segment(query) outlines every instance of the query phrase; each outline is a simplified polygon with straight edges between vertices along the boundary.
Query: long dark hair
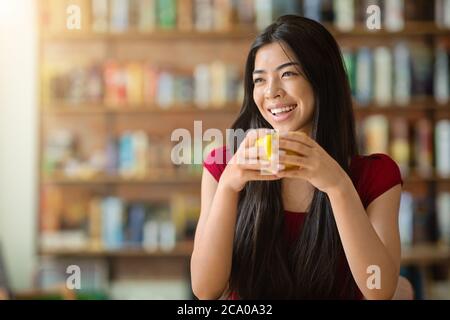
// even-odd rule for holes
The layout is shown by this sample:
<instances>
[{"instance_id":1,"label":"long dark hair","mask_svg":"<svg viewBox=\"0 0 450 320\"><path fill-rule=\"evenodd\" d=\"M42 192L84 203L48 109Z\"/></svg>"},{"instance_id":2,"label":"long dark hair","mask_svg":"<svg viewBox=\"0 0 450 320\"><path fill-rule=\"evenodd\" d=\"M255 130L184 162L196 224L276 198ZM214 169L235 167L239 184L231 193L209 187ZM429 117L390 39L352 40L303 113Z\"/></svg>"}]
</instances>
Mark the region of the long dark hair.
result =
<instances>
[{"instance_id":1,"label":"long dark hair","mask_svg":"<svg viewBox=\"0 0 450 320\"><path fill-rule=\"evenodd\" d=\"M326 194L316 189L301 233L296 243L289 247L285 241L284 228L284 212L281 189L281 180L275 181L250 181L240 193L238 204L238 214L233 247L232 269L230 279L230 290L234 292L242 299L313 299L356 298L356 286L347 264L329 200ZM244 79L245 93L242 107L239 116L232 125L232 129L273 128L260 113L253 99L253 84L252 75L257 50L265 45L276 42L290 47L294 53L313 89L315 102L313 120L312 136L339 164L349 174L348 160L357 153L357 146L350 88L339 47L332 35L320 24L312 20L294 15L286 15L279 18L259 35L252 45L247 59Z\"/></svg>"}]
</instances>

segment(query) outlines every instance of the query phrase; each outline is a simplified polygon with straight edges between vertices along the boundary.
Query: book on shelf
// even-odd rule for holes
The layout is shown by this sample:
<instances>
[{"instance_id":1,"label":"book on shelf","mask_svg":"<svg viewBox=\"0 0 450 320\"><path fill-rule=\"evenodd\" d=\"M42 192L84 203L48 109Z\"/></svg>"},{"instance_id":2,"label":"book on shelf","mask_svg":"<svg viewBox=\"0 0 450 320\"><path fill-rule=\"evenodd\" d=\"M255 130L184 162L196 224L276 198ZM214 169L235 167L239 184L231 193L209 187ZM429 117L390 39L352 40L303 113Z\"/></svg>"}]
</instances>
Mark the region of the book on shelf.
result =
<instances>
[{"instance_id":1,"label":"book on shelf","mask_svg":"<svg viewBox=\"0 0 450 320\"><path fill-rule=\"evenodd\" d=\"M434 218L433 209L434 199L429 195L424 195L420 196L415 196L413 203L413 244L426 243L434 242L435 235L433 234L435 226L435 222Z\"/></svg>"},{"instance_id":2,"label":"book on shelf","mask_svg":"<svg viewBox=\"0 0 450 320\"><path fill-rule=\"evenodd\" d=\"M129 178L133 176L134 166L135 161L134 152L133 147L134 149L134 140L131 132L124 132L119 139L119 147L118 149L119 157L118 169L119 175L125 178Z\"/></svg>"},{"instance_id":3,"label":"book on shelf","mask_svg":"<svg viewBox=\"0 0 450 320\"><path fill-rule=\"evenodd\" d=\"M232 29L233 17L233 4L231 0L215 0L213 4L213 12L214 30L219 31L229 31Z\"/></svg>"},{"instance_id":4,"label":"book on shelf","mask_svg":"<svg viewBox=\"0 0 450 320\"><path fill-rule=\"evenodd\" d=\"M92 31L95 33L106 33L108 30L108 0L92 0L91 6L92 26Z\"/></svg>"},{"instance_id":5,"label":"book on shelf","mask_svg":"<svg viewBox=\"0 0 450 320\"><path fill-rule=\"evenodd\" d=\"M273 21L273 17L272 13L273 9L273 5L272 1L260 0L254 0L255 2L255 21L256 27L258 30L262 30L266 27Z\"/></svg>"},{"instance_id":6,"label":"book on shelf","mask_svg":"<svg viewBox=\"0 0 450 320\"><path fill-rule=\"evenodd\" d=\"M353 50L348 47L342 47L343 57L353 95L358 103L362 106L368 105L372 102L379 106L386 106L394 104L400 106L407 106L413 97L434 97L439 104L446 104L449 100L449 70L448 59L449 53L443 44L437 46L433 53L432 48L423 44L400 41L389 47L378 46L374 48L362 47ZM435 62L432 61L435 55Z\"/></svg>"},{"instance_id":7,"label":"book on shelf","mask_svg":"<svg viewBox=\"0 0 450 320\"><path fill-rule=\"evenodd\" d=\"M241 0L239 1L232 1L233 5L233 18L242 29L249 26L255 25L255 14L256 16L255 0Z\"/></svg>"},{"instance_id":8,"label":"book on shelf","mask_svg":"<svg viewBox=\"0 0 450 320\"><path fill-rule=\"evenodd\" d=\"M176 245L176 231L174 226L172 222L170 221L161 221L159 225L160 232L159 235L159 246L162 251L170 251L174 249Z\"/></svg>"},{"instance_id":9,"label":"book on shelf","mask_svg":"<svg viewBox=\"0 0 450 320\"><path fill-rule=\"evenodd\" d=\"M450 177L450 120L446 119L442 119L436 122L435 131L436 160L436 171L437 175L441 177L446 178Z\"/></svg>"},{"instance_id":10,"label":"book on shelf","mask_svg":"<svg viewBox=\"0 0 450 320\"><path fill-rule=\"evenodd\" d=\"M280 0L278 1L272 1L272 15L274 19L278 17L283 15L290 14L301 15L302 10L300 1L294 0Z\"/></svg>"},{"instance_id":11,"label":"book on shelf","mask_svg":"<svg viewBox=\"0 0 450 320\"><path fill-rule=\"evenodd\" d=\"M352 95L353 96L355 96L356 80L356 71L355 56L349 48L343 47L342 49L341 47L343 59L346 70L347 75Z\"/></svg>"},{"instance_id":12,"label":"book on shelf","mask_svg":"<svg viewBox=\"0 0 450 320\"><path fill-rule=\"evenodd\" d=\"M207 108L208 104L210 100L210 91L204 89L209 87L210 81L210 73L208 69L208 65L204 64L200 64L195 67L194 76L194 101L196 105L200 108Z\"/></svg>"},{"instance_id":13,"label":"book on shelf","mask_svg":"<svg viewBox=\"0 0 450 320\"><path fill-rule=\"evenodd\" d=\"M433 127L431 121L428 119L423 118L419 119L415 125L415 137L414 141L415 157L415 167L419 175L423 177L431 177L433 173Z\"/></svg>"},{"instance_id":14,"label":"book on shelf","mask_svg":"<svg viewBox=\"0 0 450 320\"><path fill-rule=\"evenodd\" d=\"M381 106L385 106L392 103L392 58L391 53L389 49L385 47L379 47L374 50L373 61L374 59L374 87L373 93L374 101L377 105Z\"/></svg>"},{"instance_id":15,"label":"book on shelf","mask_svg":"<svg viewBox=\"0 0 450 320\"><path fill-rule=\"evenodd\" d=\"M143 69L141 65L133 62L126 63L125 69L127 88L126 93L127 91L127 103L132 106L136 106L143 103Z\"/></svg>"},{"instance_id":16,"label":"book on shelf","mask_svg":"<svg viewBox=\"0 0 450 320\"><path fill-rule=\"evenodd\" d=\"M369 48L364 47L359 49L356 58L356 80L355 97L360 105L365 105L369 103L372 99L373 94L372 90L373 82L373 57L372 53Z\"/></svg>"},{"instance_id":17,"label":"book on shelf","mask_svg":"<svg viewBox=\"0 0 450 320\"><path fill-rule=\"evenodd\" d=\"M45 186L41 194L40 203L41 201L40 232L39 247L49 249L61 248L68 249L75 249L84 248L88 245L89 241L87 226L90 217L87 215L88 207L87 201L89 197L86 191L75 191L70 194L65 193L59 188L52 186Z\"/></svg>"},{"instance_id":18,"label":"book on shelf","mask_svg":"<svg viewBox=\"0 0 450 320\"><path fill-rule=\"evenodd\" d=\"M132 203L129 208L129 212L127 218L128 219L127 224L126 235L125 239L127 246L137 246L137 247L141 246L144 238L143 235L144 230L143 229L146 217L146 209L144 204L138 203Z\"/></svg>"},{"instance_id":19,"label":"book on shelf","mask_svg":"<svg viewBox=\"0 0 450 320\"><path fill-rule=\"evenodd\" d=\"M195 20L195 29L201 32L212 31L214 27L214 11L213 2L210 0L194 0Z\"/></svg>"},{"instance_id":20,"label":"book on shelf","mask_svg":"<svg viewBox=\"0 0 450 320\"><path fill-rule=\"evenodd\" d=\"M397 32L403 30L405 22L404 21L404 0L386 0L384 4L385 6L384 14L386 15L384 20L386 29L391 32Z\"/></svg>"},{"instance_id":21,"label":"book on shelf","mask_svg":"<svg viewBox=\"0 0 450 320\"><path fill-rule=\"evenodd\" d=\"M412 123L407 119L400 117L396 117L389 119L383 115L371 115L357 122L357 132L359 149L362 154L383 153L389 154L399 166L402 176L406 177L410 175L412 171L419 176L427 179L433 175L433 161L436 156L436 171L439 176L446 177L446 172L448 171L449 161L447 144L450 139L445 137L448 135L444 119L444 131L438 127L434 128L432 123L429 119L421 118ZM433 130L436 130L435 136L436 142L436 152L433 146ZM443 144L440 148L438 143ZM443 148L447 150L442 152Z\"/></svg>"},{"instance_id":22,"label":"book on shelf","mask_svg":"<svg viewBox=\"0 0 450 320\"><path fill-rule=\"evenodd\" d=\"M356 24L365 24L369 13L367 9L372 5L378 5L384 29L389 32L397 32L404 29L405 21L435 21L436 27L444 29L450 29L450 0L436 0L434 7L429 5L429 1L379 0L367 0L363 1L347 0L244 0L240 1L230 0L79 0L44 0L43 9L40 16L45 29L53 33L66 32L66 8L72 4L78 5L83 13L82 30L96 33L137 31L145 33L157 30L169 30L190 31L194 29L201 32L206 31L225 31L230 30L232 26L237 25L242 27L251 26L261 30L271 23L274 19L284 14L299 14L317 21L326 23L332 22L337 29L343 32L350 32L354 29Z\"/></svg>"},{"instance_id":23,"label":"book on shelf","mask_svg":"<svg viewBox=\"0 0 450 320\"><path fill-rule=\"evenodd\" d=\"M183 1L177 1L177 27L179 31L184 32L189 32L193 30L194 28L194 21L193 17L194 13L194 0L187 0Z\"/></svg>"},{"instance_id":24,"label":"book on shelf","mask_svg":"<svg viewBox=\"0 0 450 320\"><path fill-rule=\"evenodd\" d=\"M127 33L128 31L133 32L138 31L139 23L139 15L140 17L139 8L140 10L139 5L140 0L128 0L129 4L129 9L128 16L129 26L127 29Z\"/></svg>"},{"instance_id":25,"label":"book on shelf","mask_svg":"<svg viewBox=\"0 0 450 320\"><path fill-rule=\"evenodd\" d=\"M167 71L161 71L159 75L158 89L157 96L157 105L161 107L162 109L166 109L173 105L175 100L174 99L174 79L173 74Z\"/></svg>"},{"instance_id":26,"label":"book on shelf","mask_svg":"<svg viewBox=\"0 0 450 320\"><path fill-rule=\"evenodd\" d=\"M172 220L174 224L177 231L176 236L178 240L187 239L193 239L194 237L196 226L199 218L200 212L200 196L193 194L176 193L171 197L171 201L170 203L172 215Z\"/></svg>"},{"instance_id":27,"label":"book on shelf","mask_svg":"<svg viewBox=\"0 0 450 320\"><path fill-rule=\"evenodd\" d=\"M434 218L433 199L429 196L422 196L414 195L409 192L402 192L399 213L399 227L401 242L403 246L409 247L420 244L434 242L435 238L440 243L444 245L450 245L450 192L441 192L437 194L436 203L436 219Z\"/></svg>"},{"instance_id":28,"label":"book on shelf","mask_svg":"<svg viewBox=\"0 0 450 320\"><path fill-rule=\"evenodd\" d=\"M153 32L156 28L156 5L155 0L140 0L138 3L138 31L146 33L147 32ZM179 1L184 3L186 1Z\"/></svg>"},{"instance_id":29,"label":"book on shelf","mask_svg":"<svg viewBox=\"0 0 450 320\"><path fill-rule=\"evenodd\" d=\"M412 77L412 90L415 95L422 96L431 96L433 92L433 56L432 52L430 48L424 45L420 44L411 44L410 53L411 51L412 71L411 73Z\"/></svg>"},{"instance_id":30,"label":"book on shelf","mask_svg":"<svg viewBox=\"0 0 450 320\"><path fill-rule=\"evenodd\" d=\"M110 3L111 7L110 10L111 14L110 19L110 31L114 33L118 33L118 32L122 33L127 31L129 27L129 12L130 8L129 6L130 2L127 0L111 0Z\"/></svg>"},{"instance_id":31,"label":"book on shelf","mask_svg":"<svg viewBox=\"0 0 450 320\"><path fill-rule=\"evenodd\" d=\"M402 176L406 176L409 174L411 153L409 139L409 126L407 120L403 118L397 117L391 120L392 138L390 142L390 154L399 167L401 172Z\"/></svg>"},{"instance_id":32,"label":"book on shelf","mask_svg":"<svg viewBox=\"0 0 450 320\"><path fill-rule=\"evenodd\" d=\"M89 247L94 250L98 250L102 249L103 240L102 237L102 200L98 197L93 197L88 200L88 234L90 241Z\"/></svg>"},{"instance_id":33,"label":"book on shelf","mask_svg":"<svg viewBox=\"0 0 450 320\"><path fill-rule=\"evenodd\" d=\"M176 0L156 0L156 8L157 14L156 12L158 27L161 29L167 30L171 30L175 29L176 25L177 11L176 13L177 7Z\"/></svg>"},{"instance_id":34,"label":"book on shelf","mask_svg":"<svg viewBox=\"0 0 450 320\"><path fill-rule=\"evenodd\" d=\"M74 272L68 267L73 266L78 266L81 272L80 283L80 289L76 289L77 295L81 294L96 293L100 296L105 296L109 286L109 280L110 270L106 261L101 259L82 259L67 257L69 258L57 258L47 256L40 259L35 276L35 282L34 284L37 288L45 290L52 290L56 288L62 287L66 288L67 281L69 272Z\"/></svg>"},{"instance_id":35,"label":"book on shelf","mask_svg":"<svg viewBox=\"0 0 450 320\"><path fill-rule=\"evenodd\" d=\"M75 134L69 130L65 129L58 129L53 131L49 132L48 136L45 142L43 158L43 168L44 173L50 175L55 172L62 171L68 166L69 162L77 156L77 152L76 147L79 141Z\"/></svg>"},{"instance_id":36,"label":"book on shelf","mask_svg":"<svg viewBox=\"0 0 450 320\"><path fill-rule=\"evenodd\" d=\"M337 0L333 2L335 15L334 24L337 29L341 31L347 32L353 30L355 23L355 13L354 8L355 10L354 0Z\"/></svg>"},{"instance_id":37,"label":"book on shelf","mask_svg":"<svg viewBox=\"0 0 450 320\"><path fill-rule=\"evenodd\" d=\"M435 0L435 17L436 25L440 28L445 28L450 29L450 0Z\"/></svg>"},{"instance_id":38,"label":"book on shelf","mask_svg":"<svg viewBox=\"0 0 450 320\"><path fill-rule=\"evenodd\" d=\"M406 106L410 102L411 96L411 70L410 65L411 61L410 56L410 50L405 42L402 41L395 44L393 51L393 57L394 63L393 67L394 73L393 95L393 99L396 105L402 106Z\"/></svg>"},{"instance_id":39,"label":"book on shelf","mask_svg":"<svg viewBox=\"0 0 450 320\"><path fill-rule=\"evenodd\" d=\"M437 46L435 53L435 58L434 81L434 96L436 101L441 104L445 104L449 102L450 88L450 79L449 72L450 74L449 54L445 47L441 46Z\"/></svg>"},{"instance_id":40,"label":"book on shelf","mask_svg":"<svg viewBox=\"0 0 450 320\"><path fill-rule=\"evenodd\" d=\"M41 190L40 201L40 212L42 213L39 218L39 230L43 233L52 234L59 230L60 226L60 222L59 218L61 213L61 209L63 205L63 197L61 191L57 188L53 186L46 186Z\"/></svg>"},{"instance_id":41,"label":"book on shelf","mask_svg":"<svg viewBox=\"0 0 450 320\"><path fill-rule=\"evenodd\" d=\"M413 236L414 226L413 221L414 223L413 216L414 218L413 209L413 197L411 193L407 192L402 192L401 196L399 214L399 229L401 244L404 246L413 246Z\"/></svg>"},{"instance_id":42,"label":"book on shelf","mask_svg":"<svg viewBox=\"0 0 450 320\"><path fill-rule=\"evenodd\" d=\"M103 199L101 204L102 210L102 234L103 246L108 249L118 249L123 247L124 237L123 231L124 211L124 204L122 200L116 197L109 196Z\"/></svg>"},{"instance_id":43,"label":"book on shelf","mask_svg":"<svg viewBox=\"0 0 450 320\"><path fill-rule=\"evenodd\" d=\"M437 211L438 237L438 241L450 247L450 192L440 192L437 196Z\"/></svg>"},{"instance_id":44,"label":"book on shelf","mask_svg":"<svg viewBox=\"0 0 450 320\"><path fill-rule=\"evenodd\" d=\"M146 200L129 200L116 196L99 194L88 189L70 194L66 193L62 187L50 186L45 188L41 196L40 237L40 248L46 252L46 250L75 250L99 252L103 250L118 250L130 248L141 248L152 251L160 249L166 251L173 250L177 242L193 238L200 211L200 196L195 193L184 193L176 192L165 199L154 202Z\"/></svg>"},{"instance_id":45,"label":"book on shelf","mask_svg":"<svg viewBox=\"0 0 450 320\"><path fill-rule=\"evenodd\" d=\"M364 127L363 135L365 144L364 153L368 154L379 153L383 153L388 154L389 132L389 125L388 121L386 117L381 115L372 115L374 116L367 117L364 121L363 127Z\"/></svg>"},{"instance_id":46,"label":"book on shelf","mask_svg":"<svg viewBox=\"0 0 450 320\"><path fill-rule=\"evenodd\" d=\"M303 3L303 12L304 16L310 19L315 20L319 22L321 22L322 18L321 14L322 10L321 11L322 6L322 2L321 0L317 1L313 0L304 0Z\"/></svg>"},{"instance_id":47,"label":"book on shelf","mask_svg":"<svg viewBox=\"0 0 450 320\"><path fill-rule=\"evenodd\" d=\"M119 139L119 148L118 146L119 159L118 168L120 176L127 179L132 178L142 178L146 177L149 171L150 164L149 161L149 142L148 135L142 131L135 131L131 132L124 132Z\"/></svg>"},{"instance_id":48,"label":"book on shelf","mask_svg":"<svg viewBox=\"0 0 450 320\"><path fill-rule=\"evenodd\" d=\"M43 100L45 105L53 106L60 103L75 107L85 104L103 104L109 108L115 108L153 106L167 110L176 105L182 107L194 104L200 108L222 108L229 104L235 105L240 97L238 93L238 87L241 82L237 66L215 61L209 64L198 64L192 69L168 67L161 67L144 62L107 60L103 64L95 63L84 63L71 68L68 64L46 64L43 68L42 74L43 84Z\"/></svg>"}]
</instances>

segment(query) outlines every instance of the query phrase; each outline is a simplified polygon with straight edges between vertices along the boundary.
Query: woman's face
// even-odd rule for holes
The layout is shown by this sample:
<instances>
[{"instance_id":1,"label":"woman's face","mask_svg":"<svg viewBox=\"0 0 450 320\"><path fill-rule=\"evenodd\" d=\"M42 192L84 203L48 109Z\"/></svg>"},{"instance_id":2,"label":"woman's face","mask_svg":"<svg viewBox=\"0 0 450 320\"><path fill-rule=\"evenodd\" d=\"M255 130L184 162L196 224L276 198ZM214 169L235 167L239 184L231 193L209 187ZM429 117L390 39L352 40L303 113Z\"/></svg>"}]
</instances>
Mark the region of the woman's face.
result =
<instances>
[{"instance_id":1,"label":"woman's face","mask_svg":"<svg viewBox=\"0 0 450 320\"><path fill-rule=\"evenodd\" d=\"M311 86L304 76L299 63L296 59L295 55L289 47L278 42L274 42L263 46L257 51L255 59L255 68L253 72L253 81L254 85L253 98L261 114L274 128L282 132L289 131L302 131L311 136L312 121L314 108L314 94Z\"/></svg>"}]
</instances>

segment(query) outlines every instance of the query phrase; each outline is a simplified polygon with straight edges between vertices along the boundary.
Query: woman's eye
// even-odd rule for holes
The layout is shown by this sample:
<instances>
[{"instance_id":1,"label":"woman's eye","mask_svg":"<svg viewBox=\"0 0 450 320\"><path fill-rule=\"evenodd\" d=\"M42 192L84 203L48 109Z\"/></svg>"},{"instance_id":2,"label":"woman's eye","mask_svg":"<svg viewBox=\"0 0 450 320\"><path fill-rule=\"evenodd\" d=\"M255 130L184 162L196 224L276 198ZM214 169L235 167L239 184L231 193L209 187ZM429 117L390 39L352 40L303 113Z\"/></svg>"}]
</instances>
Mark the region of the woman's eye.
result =
<instances>
[{"instance_id":1,"label":"woman's eye","mask_svg":"<svg viewBox=\"0 0 450 320\"><path fill-rule=\"evenodd\" d=\"M283 73L282 76L283 77L287 76L287 77L296 75L296 73L289 71L287 71Z\"/></svg>"},{"instance_id":2,"label":"woman's eye","mask_svg":"<svg viewBox=\"0 0 450 320\"><path fill-rule=\"evenodd\" d=\"M253 80L253 83L256 84L263 81L263 79L261 78L257 78Z\"/></svg>"}]
</instances>

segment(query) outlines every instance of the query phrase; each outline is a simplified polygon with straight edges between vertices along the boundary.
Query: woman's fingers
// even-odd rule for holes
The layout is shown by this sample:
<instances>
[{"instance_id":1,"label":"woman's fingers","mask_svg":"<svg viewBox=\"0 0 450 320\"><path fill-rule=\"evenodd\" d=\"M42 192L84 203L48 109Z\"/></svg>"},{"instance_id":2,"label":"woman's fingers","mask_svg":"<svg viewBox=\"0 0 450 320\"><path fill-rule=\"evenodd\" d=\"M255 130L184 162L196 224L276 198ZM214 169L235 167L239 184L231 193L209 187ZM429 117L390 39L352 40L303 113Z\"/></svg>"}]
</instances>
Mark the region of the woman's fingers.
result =
<instances>
[{"instance_id":1,"label":"woman's fingers","mask_svg":"<svg viewBox=\"0 0 450 320\"><path fill-rule=\"evenodd\" d=\"M278 175L272 174L266 173L268 174L262 174L256 171L250 171L250 170L245 172L246 177L247 181L270 181L282 179Z\"/></svg>"},{"instance_id":2,"label":"woman's fingers","mask_svg":"<svg viewBox=\"0 0 450 320\"><path fill-rule=\"evenodd\" d=\"M283 139L280 138L279 144L279 148L283 150L285 150L292 151L304 156L308 156L311 150L311 147L307 146L302 143L295 141Z\"/></svg>"},{"instance_id":3,"label":"woman's fingers","mask_svg":"<svg viewBox=\"0 0 450 320\"><path fill-rule=\"evenodd\" d=\"M279 163L285 165L290 165L297 166L303 168L308 168L310 167L308 162L306 158L301 156L295 155L289 155L285 154L279 156Z\"/></svg>"},{"instance_id":4,"label":"woman's fingers","mask_svg":"<svg viewBox=\"0 0 450 320\"><path fill-rule=\"evenodd\" d=\"M306 146L311 148L315 146L316 142L306 134L302 132L292 131L288 132L280 133L280 140L287 140L297 142L305 145Z\"/></svg>"},{"instance_id":5,"label":"woman's fingers","mask_svg":"<svg viewBox=\"0 0 450 320\"><path fill-rule=\"evenodd\" d=\"M254 159L258 160L259 159L266 160L267 157L265 149L263 146L253 146L245 149L246 157L248 159Z\"/></svg>"},{"instance_id":6,"label":"woman's fingers","mask_svg":"<svg viewBox=\"0 0 450 320\"><path fill-rule=\"evenodd\" d=\"M270 163L269 161L261 160L263 161L258 161L254 163L246 162L247 163L240 164L240 168L246 170L252 170L256 171L267 170L270 168Z\"/></svg>"}]
</instances>

